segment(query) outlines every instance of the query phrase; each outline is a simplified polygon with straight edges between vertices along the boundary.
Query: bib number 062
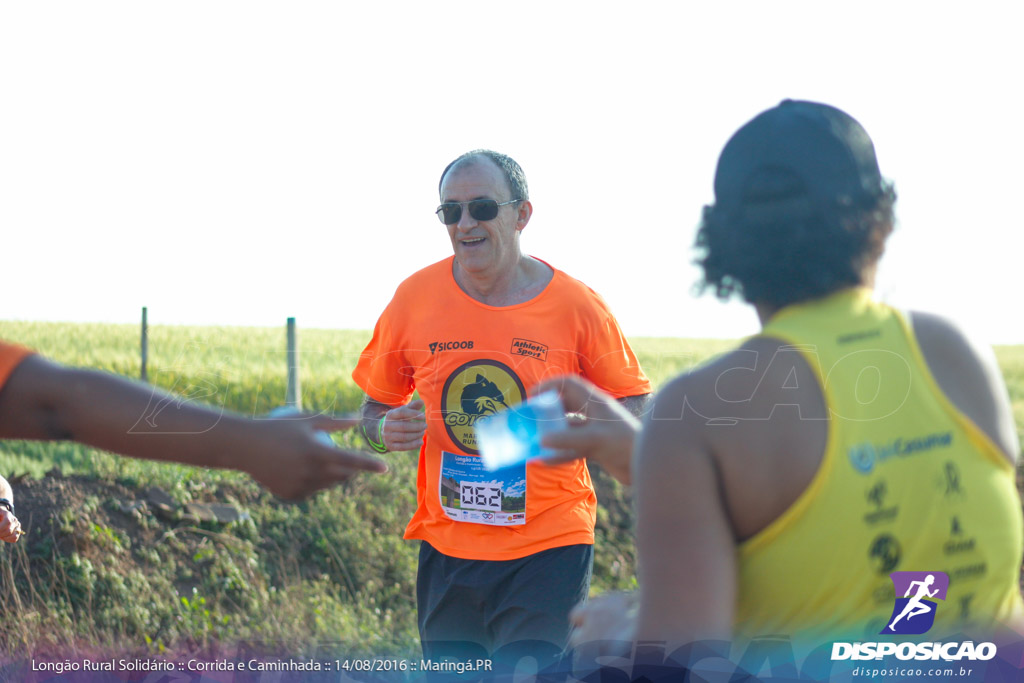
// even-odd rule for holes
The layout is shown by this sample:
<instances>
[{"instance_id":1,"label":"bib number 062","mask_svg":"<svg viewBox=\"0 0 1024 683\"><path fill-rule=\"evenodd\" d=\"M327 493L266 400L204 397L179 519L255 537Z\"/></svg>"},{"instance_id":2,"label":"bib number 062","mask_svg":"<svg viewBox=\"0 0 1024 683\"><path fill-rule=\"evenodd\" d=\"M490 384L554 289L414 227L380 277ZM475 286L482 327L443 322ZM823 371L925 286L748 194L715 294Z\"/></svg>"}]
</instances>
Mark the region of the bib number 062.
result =
<instances>
[{"instance_id":1,"label":"bib number 062","mask_svg":"<svg viewBox=\"0 0 1024 683\"><path fill-rule=\"evenodd\" d=\"M501 512L502 491L500 487L484 484L485 485L462 482L460 488L461 507L468 509L477 509L497 512Z\"/></svg>"}]
</instances>

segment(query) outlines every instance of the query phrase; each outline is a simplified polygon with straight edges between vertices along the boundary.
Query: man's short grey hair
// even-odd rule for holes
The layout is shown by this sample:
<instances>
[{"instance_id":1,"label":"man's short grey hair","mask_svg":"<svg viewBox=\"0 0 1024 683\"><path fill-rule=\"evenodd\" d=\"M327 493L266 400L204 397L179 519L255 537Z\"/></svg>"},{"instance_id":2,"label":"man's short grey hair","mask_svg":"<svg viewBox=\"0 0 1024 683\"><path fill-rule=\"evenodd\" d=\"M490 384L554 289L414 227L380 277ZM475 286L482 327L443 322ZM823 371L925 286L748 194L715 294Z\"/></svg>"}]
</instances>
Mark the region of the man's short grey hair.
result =
<instances>
[{"instance_id":1,"label":"man's short grey hair","mask_svg":"<svg viewBox=\"0 0 1024 683\"><path fill-rule=\"evenodd\" d=\"M465 161L478 157L483 157L489 159L501 169L512 193L511 199L522 200L529 200L528 187L524 172L519 164L509 156L487 149L477 149L463 154L448 164L442 173L439 183L439 196L445 176L452 168Z\"/></svg>"}]
</instances>

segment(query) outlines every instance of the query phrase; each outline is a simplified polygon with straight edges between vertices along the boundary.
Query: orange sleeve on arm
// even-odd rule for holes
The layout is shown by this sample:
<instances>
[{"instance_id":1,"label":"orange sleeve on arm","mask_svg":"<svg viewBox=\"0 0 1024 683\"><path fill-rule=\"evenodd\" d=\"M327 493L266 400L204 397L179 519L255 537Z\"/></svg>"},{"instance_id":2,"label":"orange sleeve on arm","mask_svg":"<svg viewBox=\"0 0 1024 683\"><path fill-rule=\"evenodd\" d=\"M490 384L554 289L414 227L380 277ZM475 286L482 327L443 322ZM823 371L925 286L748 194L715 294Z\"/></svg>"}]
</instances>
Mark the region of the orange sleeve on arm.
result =
<instances>
[{"instance_id":1,"label":"orange sleeve on arm","mask_svg":"<svg viewBox=\"0 0 1024 683\"><path fill-rule=\"evenodd\" d=\"M590 353L582 358L582 368L584 376L605 391L618 398L652 393L652 384L642 369L637 358L614 317L609 313L605 319L599 323L590 341Z\"/></svg>"},{"instance_id":2,"label":"orange sleeve on arm","mask_svg":"<svg viewBox=\"0 0 1024 683\"><path fill-rule=\"evenodd\" d=\"M378 321L372 338L362 353L352 376L357 385L373 400L392 406L403 405L410 400L415 388L411 369L405 359L404 350L396 345L392 335L389 306Z\"/></svg>"}]
</instances>

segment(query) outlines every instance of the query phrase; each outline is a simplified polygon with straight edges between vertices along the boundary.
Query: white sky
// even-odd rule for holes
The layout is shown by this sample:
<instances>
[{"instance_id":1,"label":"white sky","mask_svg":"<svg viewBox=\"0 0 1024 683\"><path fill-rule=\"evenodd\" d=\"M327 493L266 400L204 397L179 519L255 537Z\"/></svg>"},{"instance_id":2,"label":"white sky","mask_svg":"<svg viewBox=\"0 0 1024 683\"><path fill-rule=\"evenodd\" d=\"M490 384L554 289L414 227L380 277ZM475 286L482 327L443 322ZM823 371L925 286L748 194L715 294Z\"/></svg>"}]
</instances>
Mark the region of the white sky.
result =
<instances>
[{"instance_id":1,"label":"white sky","mask_svg":"<svg viewBox=\"0 0 1024 683\"><path fill-rule=\"evenodd\" d=\"M883 174L897 182L899 226L882 266L878 291L898 306L944 311L990 342L1024 344L1024 318L1019 300L1024 223L1024 154L1022 5L1012 2L933 3L889 2L583 2L278 2L128 1L0 3L0 224L6 249L0 271L0 319L137 322L141 306L149 306L151 324L277 325L294 315L301 327L371 328L400 280L451 252L448 237L435 216L437 176L449 160L470 148L489 147L514 156L527 172L535 213L524 235L524 249L589 284L608 299L628 335L739 336L756 330L755 318L746 306L691 294L696 277L691 247L701 207L712 199L711 179L719 150L738 125L787 96L838 105L862 122L875 141Z\"/></svg>"}]
</instances>

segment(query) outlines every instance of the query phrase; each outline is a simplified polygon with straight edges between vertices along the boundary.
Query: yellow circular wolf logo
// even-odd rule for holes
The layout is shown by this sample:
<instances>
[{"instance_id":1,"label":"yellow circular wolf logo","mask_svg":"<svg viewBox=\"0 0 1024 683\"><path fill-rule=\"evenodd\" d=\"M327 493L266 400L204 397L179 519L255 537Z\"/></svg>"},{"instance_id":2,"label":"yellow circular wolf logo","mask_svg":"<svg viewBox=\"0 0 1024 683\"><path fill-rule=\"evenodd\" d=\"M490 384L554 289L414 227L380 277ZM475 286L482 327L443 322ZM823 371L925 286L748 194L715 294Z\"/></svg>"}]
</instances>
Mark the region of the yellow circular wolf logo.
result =
<instances>
[{"instance_id":1,"label":"yellow circular wolf logo","mask_svg":"<svg viewBox=\"0 0 1024 683\"><path fill-rule=\"evenodd\" d=\"M519 403L526 397L526 391L521 381L508 365L492 360L476 360L465 364L456 369L446 381L442 391L442 414L447 432L454 443L467 453L478 455L474 426L477 420Z\"/></svg>"}]
</instances>

